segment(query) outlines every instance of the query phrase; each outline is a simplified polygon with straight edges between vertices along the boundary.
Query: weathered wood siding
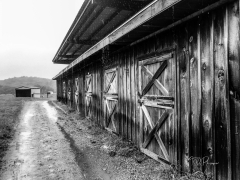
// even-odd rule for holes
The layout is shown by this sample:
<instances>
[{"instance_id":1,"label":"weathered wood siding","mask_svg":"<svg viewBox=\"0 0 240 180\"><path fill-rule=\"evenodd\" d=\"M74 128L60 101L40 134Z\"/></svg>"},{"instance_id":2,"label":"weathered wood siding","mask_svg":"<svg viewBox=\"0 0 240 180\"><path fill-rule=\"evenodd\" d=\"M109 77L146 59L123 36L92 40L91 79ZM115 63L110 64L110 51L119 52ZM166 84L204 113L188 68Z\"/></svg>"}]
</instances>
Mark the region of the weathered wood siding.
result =
<instances>
[{"instance_id":1,"label":"weathered wood siding","mask_svg":"<svg viewBox=\"0 0 240 180\"><path fill-rule=\"evenodd\" d=\"M165 141L170 143L166 147L171 157L170 162L175 164L180 163L184 171L192 171L205 170L213 175L217 179L240 179L240 154L239 150L240 138L240 48L239 38L240 36L239 26L239 3L238 1L204 14L157 36L113 54L108 57L108 62L102 62L102 59L94 60L93 63L86 66L81 64L74 71L74 77L79 77L79 106L81 115L85 115L86 102L85 99L85 79L87 74L92 74L92 114L91 118L104 128L106 126L106 122L104 98L104 73L106 69L113 68L117 68L118 96L117 107L114 121L117 127L117 133L121 136L132 141L140 147L143 129L140 125L140 119L144 116L140 110L140 106L138 102L139 78L139 61L138 57L156 53L165 49L175 47L176 67L176 89L174 90L176 112L173 118L173 136L171 144L170 135L164 133L164 131L170 131L169 126L165 126L161 138ZM68 102L63 97L63 82L73 77L70 72L68 76L58 79L58 99L64 102ZM204 166L198 166L194 160L195 157L202 158L206 157ZM152 143L150 149L155 153L159 150ZM156 118L160 118L160 114L149 113ZM152 92L158 92L153 89Z\"/></svg>"}]
</instances>

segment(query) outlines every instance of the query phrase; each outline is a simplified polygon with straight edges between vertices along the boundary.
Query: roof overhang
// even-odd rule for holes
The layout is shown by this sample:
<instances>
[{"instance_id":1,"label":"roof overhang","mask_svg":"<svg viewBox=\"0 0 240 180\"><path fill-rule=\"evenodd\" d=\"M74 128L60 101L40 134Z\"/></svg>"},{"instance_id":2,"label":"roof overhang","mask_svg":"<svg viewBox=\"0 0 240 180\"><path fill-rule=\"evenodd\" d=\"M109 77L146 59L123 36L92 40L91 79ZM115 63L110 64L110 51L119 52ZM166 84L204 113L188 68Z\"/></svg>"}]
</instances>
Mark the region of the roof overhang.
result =
<instances>
[{"instance_id":1,"label":"roof overhang","mask_svg":"<svg viewBox=\"0 0 240 180\"><path fill-rule=\"evenodd\" d=\"M69 64L78 57L95 44L104 38L108 34L118 27L124 22L131 17L141 9L154 0L85 0L74 21L63 41L53 60L54 63L61 64Z\"/></svg>"},{"instance_id":2,"label":"roof overhang","mask_svg":"<svg viewBox=\"0 0 240 180\"><path fill-rule=\"evenodd\" d=\"M233 0L176 0L155 0L125 22L120 26L107 35L100 41L79 55L79 56L57 75L52 79L56 79L64 73L75 66L80 63L84 60L92 56L98 52L105 47L111 45L117 44L121 44L124 46L130 46L140 42L146 39L176 26L188 20L211 10L219 6L229 2L232 2Z\"/></svg>"}]
</instances>

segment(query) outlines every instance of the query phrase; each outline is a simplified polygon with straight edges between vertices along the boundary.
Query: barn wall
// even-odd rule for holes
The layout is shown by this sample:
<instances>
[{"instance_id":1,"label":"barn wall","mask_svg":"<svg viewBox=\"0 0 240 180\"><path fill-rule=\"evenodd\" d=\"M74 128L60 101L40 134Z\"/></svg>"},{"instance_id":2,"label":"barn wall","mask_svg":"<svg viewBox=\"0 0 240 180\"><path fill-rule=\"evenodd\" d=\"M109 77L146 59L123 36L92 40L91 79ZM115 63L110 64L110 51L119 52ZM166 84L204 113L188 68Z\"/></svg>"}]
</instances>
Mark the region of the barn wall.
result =
<instances>
[{"instance_id":1,"label":"barn wall","mask_svg":"<svg viewBox=\"0 0 240 180\"><path fill-rule=\"evenodd\" d=\"M117 68L118 76L118 104L116 121L118 128L118 134L140 145L141 132L140 125L140 118L141 114L138 99L138 57L165 49L175 47L176 65L176 113L174 123L174 136L172 145L166 145L172 158L172 163L180 163L184 171L190 171L205 170L213 175L218 179L240 179L240 164L239 145L240 137L239 133L240 117L240 60L239 56L240 52L239 37L239 2L237 1L226 6L200 16L179 26L175 29L170 30L120 52L113 54L109 57L109 66ZM86 114L85 89L85 79L87 74L93 74L92 113L92 119L102 126L105 127L103 90L104 82L104 71L109 68L100 60L85 67L79 66L75 76L79 77L79 105L82 116ZM209 163L199 167L192 159L191 157L207 158ZM65 79L60 78L58 81L58 99L63 100L62 83Z\"/></svg>"}]
</instances>

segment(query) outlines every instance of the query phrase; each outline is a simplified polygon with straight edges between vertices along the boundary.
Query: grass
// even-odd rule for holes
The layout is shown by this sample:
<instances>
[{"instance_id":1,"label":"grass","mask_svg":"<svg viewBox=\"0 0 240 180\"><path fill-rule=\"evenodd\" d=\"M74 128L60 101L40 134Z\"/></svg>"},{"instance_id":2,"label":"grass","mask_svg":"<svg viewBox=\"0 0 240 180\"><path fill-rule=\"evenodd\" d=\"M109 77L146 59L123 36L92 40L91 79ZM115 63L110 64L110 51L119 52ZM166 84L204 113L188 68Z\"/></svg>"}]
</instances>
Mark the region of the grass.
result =
<instances>
[{"instance_id":1,"label":"grass","mask_svg":"<svg viewBox=\"0 0 240 180\"><path fill-rule=\"evenodd\" d=\"M19 121L19 118L18 118L22 108L23 102L23 98L16 98L12 95L0 95L0 167L1 169L1 165L2 159L6 152L8 148L8 145L10 141L14 134L15 128Z\"/></svg>"}]
</instances>

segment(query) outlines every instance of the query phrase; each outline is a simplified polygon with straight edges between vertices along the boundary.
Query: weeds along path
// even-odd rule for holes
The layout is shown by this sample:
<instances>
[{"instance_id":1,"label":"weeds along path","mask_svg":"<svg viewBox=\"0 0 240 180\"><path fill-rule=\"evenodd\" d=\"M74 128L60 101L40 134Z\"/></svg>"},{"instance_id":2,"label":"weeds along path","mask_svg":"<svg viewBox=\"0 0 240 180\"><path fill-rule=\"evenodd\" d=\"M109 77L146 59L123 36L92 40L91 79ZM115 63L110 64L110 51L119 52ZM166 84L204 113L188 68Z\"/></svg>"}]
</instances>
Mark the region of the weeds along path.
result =
<instances>
[{"instance_id":1,"label":"weeds along path","mask_svg":"<svg viewBox=\"0 0 240 180\"><path fill-rule=\"evenodd\" d=\"M78 165L75 160L75 156L70 147L69 143L64 136L56 124L57 118L57 111L46 102L48 101L29 101L25 103L21 115L20 124L16 133L13 141L10 145L10 148L4 160L6 162L3 166L0 179L5 180L11 179L18 180L59 179L78 180L85 179Z\"/></svg>"}]
</instances>

